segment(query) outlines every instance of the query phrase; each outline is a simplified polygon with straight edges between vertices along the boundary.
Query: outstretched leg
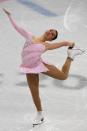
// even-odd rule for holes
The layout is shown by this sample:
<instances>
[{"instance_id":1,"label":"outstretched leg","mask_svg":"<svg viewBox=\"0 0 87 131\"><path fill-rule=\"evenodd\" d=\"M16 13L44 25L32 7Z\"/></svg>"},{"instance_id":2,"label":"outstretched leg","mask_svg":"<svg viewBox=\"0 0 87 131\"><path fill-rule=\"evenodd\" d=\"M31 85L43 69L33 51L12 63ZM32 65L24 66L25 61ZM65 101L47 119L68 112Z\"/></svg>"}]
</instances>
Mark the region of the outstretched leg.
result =
<instances>
[{"instance_id":1,"label":"outstretched leg","mask_svg":"<svg viewBox=\"0 0 87 131\"><path fill-rule=\"evenodd\" d=\"M34 103L37 109L37 111L42 111L41 100L40 101L39 90L39 75L37 74L26 74L28 85L30 89Z\"/></svg>"},{"instance_id":2,"label":"outstretched leg","mask_svg":"<svg viewBox=\"0 0 87 131\"><path fill-rule=\"evenodd\" d=\"M56 66L52 65L51 65L44 63L45 65L49 70L50 71L44 72L42 73L45 74L56 79L63 80L67 79L69 73L70 67L72 60L71 58L67 58L62 68L62 70L59 70Z\"/></svg>"},{"instance_id":3,"label":"outstretched leg","mask_svg":"<svg viewBox=\"0 0 87 131\"><path fill-rule=\"evenodd\" d=\"M71 64L71 63L75 57L84 53L85 51L81 49L76 49L68 48L68 53L67 51L68 55L68 56L62 68L62 70L60 70L56 67L54 65L50 65L45 63L44 62L45 66L50 70L46 72L42 72L42 73L54 78L61 80L63 80L67 79L69 72Z\"/></svg>"}]
</instances>

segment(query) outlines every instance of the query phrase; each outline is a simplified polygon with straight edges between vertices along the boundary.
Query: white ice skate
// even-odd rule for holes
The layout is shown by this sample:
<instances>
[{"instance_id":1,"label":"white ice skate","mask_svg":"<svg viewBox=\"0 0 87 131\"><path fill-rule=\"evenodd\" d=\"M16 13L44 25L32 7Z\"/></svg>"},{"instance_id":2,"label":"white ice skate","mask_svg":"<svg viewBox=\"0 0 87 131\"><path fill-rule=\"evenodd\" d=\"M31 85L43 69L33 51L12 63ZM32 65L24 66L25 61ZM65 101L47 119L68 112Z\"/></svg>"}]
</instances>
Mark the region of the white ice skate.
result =
<instances>
[{"instance_id":1,"label":"white ice skate","mask_svg":"<svg viewBox=\"0 0 87 131\"><path fill-rule=\"evenodd\" d=\"M44 117L36 119L33 121L33 127L37 126L35 125L40 125L41 124L45 121L44 118Z\"/></svg>"},{"instance_id":2,"label":"white ice skate","mask_svg":"<svg viewBox=\"0 0 87 131\"><path fill-rule=\"evenodd\" d=\"M79 48L75 48L75 47L71 49L68 48L67 53L69 58L71 58L73 60L76 56L81 55L86 52L85 51L85 50Z\"/></svg>"}]
</instances>

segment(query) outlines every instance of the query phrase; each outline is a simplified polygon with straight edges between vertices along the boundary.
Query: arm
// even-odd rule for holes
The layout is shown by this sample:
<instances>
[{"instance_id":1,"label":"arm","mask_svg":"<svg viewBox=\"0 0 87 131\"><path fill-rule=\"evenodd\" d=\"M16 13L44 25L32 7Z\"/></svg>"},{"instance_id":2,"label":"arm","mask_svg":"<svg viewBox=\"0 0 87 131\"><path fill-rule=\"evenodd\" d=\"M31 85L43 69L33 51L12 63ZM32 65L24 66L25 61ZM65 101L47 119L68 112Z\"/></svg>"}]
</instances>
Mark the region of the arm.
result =
<instances>
[{"instance_id":1,"label":"arm","mask_svg":"<svg viewBox=\"0 0 87 131\"><path fill-rule=\"evenodd\" d=\"M21 27L17 25L15 21L13 20L11 16L8 16L10 21L11 22L13 26L17 31L18 32L24 37L27 39L29 39L31 35L32 34L26 31Z\"/></svg>"},{"instance_id":2,"label":"arm","mask_svg":"<svg viewBox=\"0 0 87 131\"><path fill-rule=\"evenodd\" d=\"M49 43L45 43L46 49L47 50L51 50L65 46L69 46L69 47L73 48L75 44L74 42L64 41L60 42L51 44Z\"/></svg>"},{"instance_id":3,"label":"arm","mask_svg":"<svg viewBox=\"0 0 87 131\"><path fill-rule=\"evenodd\" d=\"M31 38L31 34L32 33L28 32L18 25L16 23L14 19L13 21L13 17L12 19L11 15L7 10L3 9L4 11L7 15L9 19L13 26L17 31L18 32L24 37L27 39Z\"/></svg>"}]
</instances>

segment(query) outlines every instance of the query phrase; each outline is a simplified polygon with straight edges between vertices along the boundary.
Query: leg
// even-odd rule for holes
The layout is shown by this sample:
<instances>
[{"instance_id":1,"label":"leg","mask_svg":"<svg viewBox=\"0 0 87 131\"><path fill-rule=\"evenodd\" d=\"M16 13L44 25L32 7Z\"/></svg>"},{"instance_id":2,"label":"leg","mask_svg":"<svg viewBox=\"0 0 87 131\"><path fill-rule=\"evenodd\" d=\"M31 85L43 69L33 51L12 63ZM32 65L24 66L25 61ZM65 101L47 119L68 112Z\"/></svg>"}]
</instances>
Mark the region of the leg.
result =
<instances>
[{"instance_id":1,"label":"leg","mask_svg":"<svg viewBox=\"0 0 87 131\"><path fill-rule=\"evenodd\" d=\"M50 70L46 72L43 72L43 74L45 74L49 76L60 80L64 80L67 79L69 72L70 67L72 60L71 58L67 58L62 68L62 70L60 70L56 67L53 65L49 65L45 63L44 62L45 66Z\"/></svg>"},{"instance_id":2,"label":"leg","mask_svg":"<svg viewBox=\"0 0 87 131\"><path fill-rule=\"evenodd\" d=\"M41 102L39 95L39 75L37 74L26 74L28 85L30 89L34 103L37 109L37 111L42 111Z\"/></svg>"}]
</instances>

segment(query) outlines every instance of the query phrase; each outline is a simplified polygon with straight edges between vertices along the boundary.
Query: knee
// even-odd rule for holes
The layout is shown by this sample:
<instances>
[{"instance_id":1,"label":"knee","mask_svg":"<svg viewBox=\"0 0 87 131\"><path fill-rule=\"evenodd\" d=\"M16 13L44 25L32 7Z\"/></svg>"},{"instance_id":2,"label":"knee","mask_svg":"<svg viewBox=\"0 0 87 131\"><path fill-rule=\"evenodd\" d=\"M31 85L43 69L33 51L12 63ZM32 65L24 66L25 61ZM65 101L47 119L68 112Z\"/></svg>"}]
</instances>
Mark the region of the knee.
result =
<instances>
[{"instance_id":1,"label":"knee","mask_svg":"<svg viewBox=\"0 0 87 131\"><path fill-rule=\"evenodd\" d=\"M68 75L64 75L63 80L66 80L68 77Z\"/></svg>"},{"instance_id":2,"label":"knee","mask_svg":"<svg viewBox=\"0 0 87 131\"><path fill-rule=\"evenodd\" d=\"M68 77L69 76L64 74L60 79L61 80L66 80Z\"/></svg>"}]
</instances>

